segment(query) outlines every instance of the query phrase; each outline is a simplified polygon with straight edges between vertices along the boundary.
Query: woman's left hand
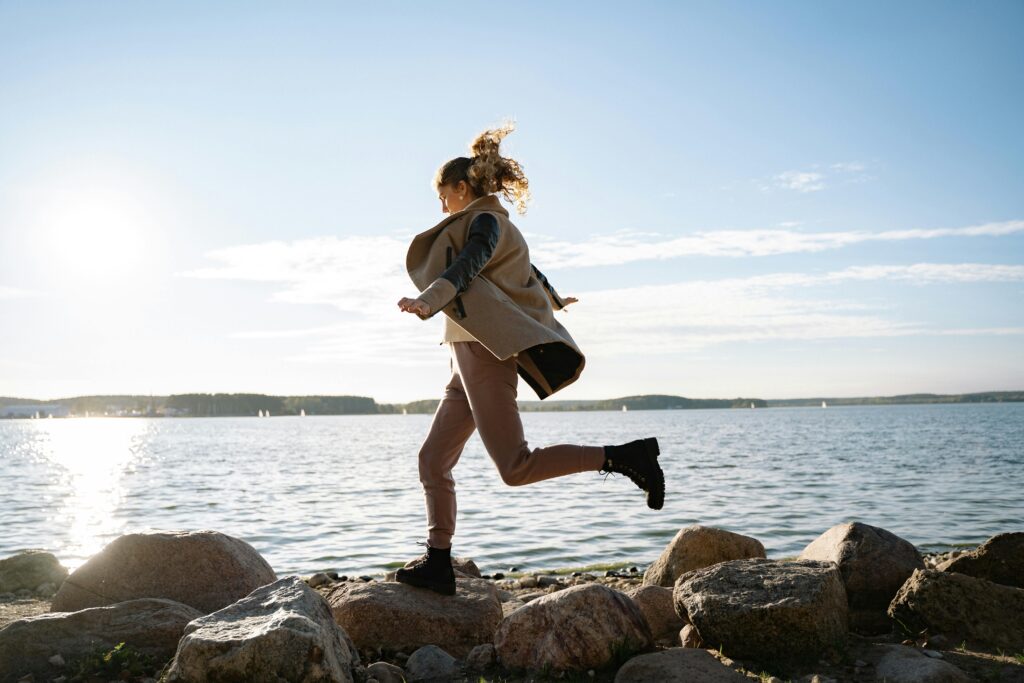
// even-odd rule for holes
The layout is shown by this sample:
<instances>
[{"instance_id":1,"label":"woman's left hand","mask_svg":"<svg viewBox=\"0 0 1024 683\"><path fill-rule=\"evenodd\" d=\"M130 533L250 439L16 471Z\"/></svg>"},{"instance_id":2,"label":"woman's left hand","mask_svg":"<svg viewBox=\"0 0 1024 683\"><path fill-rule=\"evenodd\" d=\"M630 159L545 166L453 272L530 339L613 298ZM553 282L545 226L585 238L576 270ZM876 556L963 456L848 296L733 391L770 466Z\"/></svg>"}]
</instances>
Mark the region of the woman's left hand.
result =
<instances>
[{"instance_id":1,"label":"woman's left hand","mask_svg":"<svg viewBox=\"0 0 1024 683\"><path fill-rule=\"evenodd\" d=\"M420 299L402 298L398 303L399 308L403 311L413 313L420 315L428 315L430 312L430 308L428 304Z\"/></svg>"},{"instance_id":2,"label":"woman's left hand","mask_svg":"<svg viewBox=\"0 0 1024 683\"><path fill-rule=\"evenodd\" d=\"M578 299L570 296L571 297L566 297L562 298L562 310L565 310L570 304L578 302Z\"/></svg>"}]
</instances>

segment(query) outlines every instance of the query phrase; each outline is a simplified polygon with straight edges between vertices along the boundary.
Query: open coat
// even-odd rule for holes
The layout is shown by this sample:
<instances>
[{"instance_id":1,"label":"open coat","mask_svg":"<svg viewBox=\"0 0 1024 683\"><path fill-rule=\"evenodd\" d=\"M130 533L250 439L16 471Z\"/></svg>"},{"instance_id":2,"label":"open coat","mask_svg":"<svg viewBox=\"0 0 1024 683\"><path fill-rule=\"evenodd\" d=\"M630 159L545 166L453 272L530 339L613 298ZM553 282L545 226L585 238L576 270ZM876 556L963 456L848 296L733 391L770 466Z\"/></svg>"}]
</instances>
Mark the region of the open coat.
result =
<instances>
[{"instance_id":1,"label":"open coat","mask_svg":"<svg viewBox=\"0 0 1024 683\"><path fill-rule=\"evenodd\" d=\"M414 238L407 252L406 266L413 283L422 291L430 289L431 294L423 299L432 307L430 313L420 318L427 319L441 311L469 333L501 361L515 355L518 373L542 399L578 380L586 360L567 330L554 318L553 306L562 306L534 274L526 242L495 194L480 197ZM498 221L500 235L491 258L463 292L457 292L453 284L439 277L465 244L470 225L479 212L490 212Z\"/></svg>"}]
</instances>

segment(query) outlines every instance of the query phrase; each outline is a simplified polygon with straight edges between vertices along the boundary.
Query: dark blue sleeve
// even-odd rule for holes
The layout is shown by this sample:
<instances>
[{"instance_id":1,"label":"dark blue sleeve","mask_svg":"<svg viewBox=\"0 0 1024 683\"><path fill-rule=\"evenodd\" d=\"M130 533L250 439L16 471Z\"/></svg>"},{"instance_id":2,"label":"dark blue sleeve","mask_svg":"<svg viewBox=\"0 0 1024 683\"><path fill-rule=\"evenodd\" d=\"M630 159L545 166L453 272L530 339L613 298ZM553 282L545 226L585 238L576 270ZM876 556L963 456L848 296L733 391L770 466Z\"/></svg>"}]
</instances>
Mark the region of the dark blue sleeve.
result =
<instances>
[{"instance_id":1,"label":"dark blue sleeve","mask_svg":"<svg viewBox=\"0 0 1024 683\"><path fill-rule=\"evenodd\" d=\"M531 267L535 276L539 280L546 290L556 309L560 309L564 307L564 304L547 279L535 266L531 264Z\"/></svg>"},{"instance_id":2,"label":"dark blue sleeve","mask_svg":"<svg viewBox=\"0 0 1024 683\"><path fill-rule=\"evenodd\" d=\"M440 276L451 282L459 293L464 292L472 280L479 274L493 254L500 236L500 231L497 220L492 214L484 212L477 215L472 221L464 247Z\"/></svg>"}]
</instances>

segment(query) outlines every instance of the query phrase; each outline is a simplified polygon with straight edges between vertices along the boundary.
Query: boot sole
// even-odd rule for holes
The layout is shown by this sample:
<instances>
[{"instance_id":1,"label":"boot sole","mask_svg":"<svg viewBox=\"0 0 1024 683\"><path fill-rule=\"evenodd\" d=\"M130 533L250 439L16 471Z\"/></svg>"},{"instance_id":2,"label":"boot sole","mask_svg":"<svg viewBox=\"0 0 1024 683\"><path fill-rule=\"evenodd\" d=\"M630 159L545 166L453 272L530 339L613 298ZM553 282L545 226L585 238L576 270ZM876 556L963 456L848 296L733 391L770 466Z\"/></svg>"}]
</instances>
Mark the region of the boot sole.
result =
<instances>
[{"instance_id":1,"label":"boot sole","mask_svg":"<svg viewBox=\"0 0 1024 683\"><path fill-rule=\"evenodd\" d=\"M647 504L652 509L658 510L662 509L664 501L664 474L658 462L658 457L660 450L656 437L643 438L643 443L646 455L652 460L655 467L656 476L651 483L650 488L647 493Z\"/></svg>"},{"instance_id":2,"label":"boot sole","mask_svg":"<svg viewBox=\"0 0 1024 683\"><path fill-rule=\"evenodd\" d=\"M456 592L456 585L453 583L450 584L425 581L409 576L401 576L396 573L396 581L415 587L428 589L443 595L454 595Z\"/></svg>"}]
</instances>

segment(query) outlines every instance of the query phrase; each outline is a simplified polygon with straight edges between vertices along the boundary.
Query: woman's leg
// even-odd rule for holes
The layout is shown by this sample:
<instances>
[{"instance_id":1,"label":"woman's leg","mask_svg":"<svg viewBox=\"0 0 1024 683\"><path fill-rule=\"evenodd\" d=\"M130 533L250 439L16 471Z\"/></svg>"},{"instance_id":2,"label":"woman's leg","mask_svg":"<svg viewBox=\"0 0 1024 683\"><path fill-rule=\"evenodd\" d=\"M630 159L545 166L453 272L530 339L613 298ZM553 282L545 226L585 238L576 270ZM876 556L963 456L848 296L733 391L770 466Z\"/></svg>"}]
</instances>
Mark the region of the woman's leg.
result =
<instances>
[{"instance_id":1,"label":"woman's leg","mask_svg":"<svg viewBox=\"0 0 1024 683\"><path fill-rule=\"evenodd\" d=\"M456 522L456 511L455 482L452 471L475 427L472 413L457 370L453 365L453 373L435 413L428 434L419 450L419 476L424 489L429 545L435 548L450 548Z\"/></svg>"},{"instance_id":2,"label":"woman's leg","mask_svg":"<svg viewBox=\"0 0 1024 683\"><path fill-rule=\"evenodd\" d=\"M516 401L518 377L515 358L500 361L479 342L453 342L452 349L455 360L455 371L459 374L471 414L482 441L505 483L515 486L584 471L598 471L605 462L604 447L564 444L531 449L525 439Z\"/></svg>"}]
</instances>

